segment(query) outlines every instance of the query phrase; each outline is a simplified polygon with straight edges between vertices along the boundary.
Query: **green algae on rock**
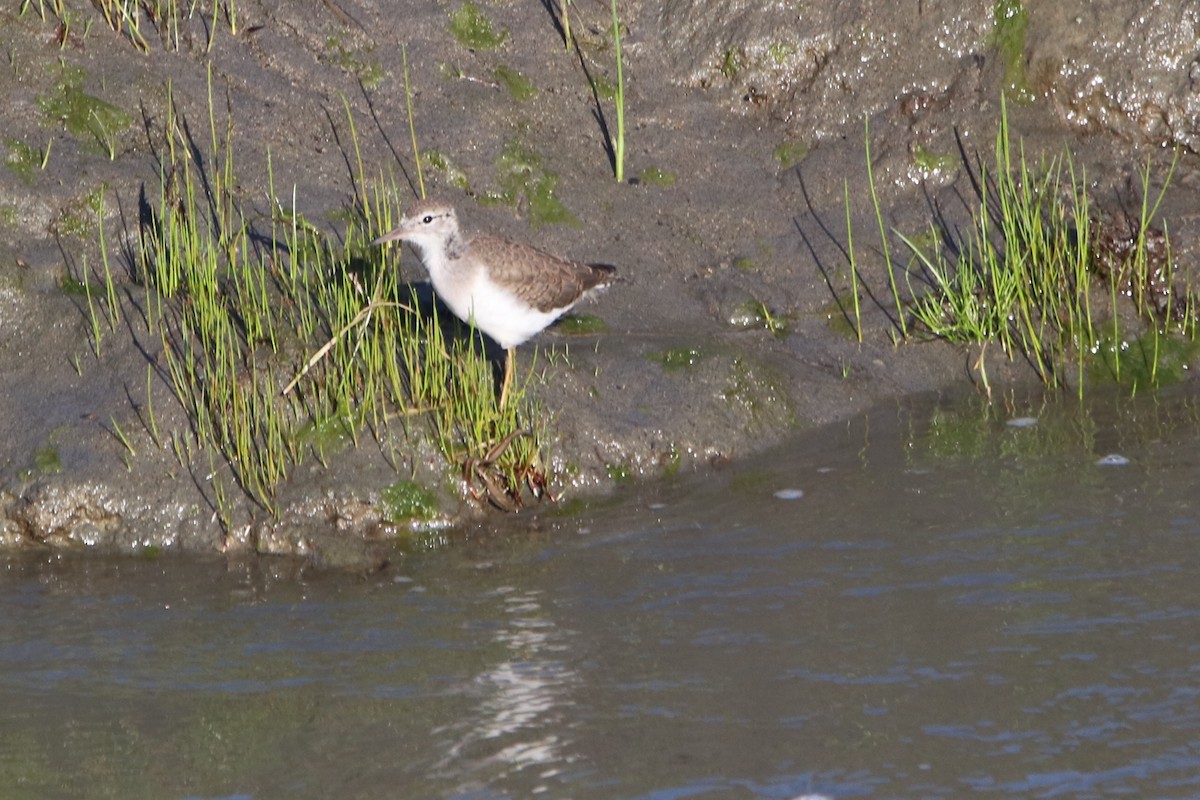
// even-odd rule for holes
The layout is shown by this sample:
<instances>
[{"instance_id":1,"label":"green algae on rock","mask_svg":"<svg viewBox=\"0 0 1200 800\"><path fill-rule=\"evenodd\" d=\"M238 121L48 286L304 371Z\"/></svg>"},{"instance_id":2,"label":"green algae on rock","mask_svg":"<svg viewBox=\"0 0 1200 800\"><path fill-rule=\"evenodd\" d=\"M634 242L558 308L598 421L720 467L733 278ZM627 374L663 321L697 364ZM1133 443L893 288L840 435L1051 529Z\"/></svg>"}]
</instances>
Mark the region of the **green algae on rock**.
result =
<instances>
[{"instance_id":1,"label":"green algae on rock","mask_svg":"<svg viewBox=\"0 0 1200 800\"><path fill-rule=\"evenodd\" d=\"M536 96L538 91L532 81L519 71L501 63L495 68L494 75L499 82L503 84L513 98L519 102L528 100Z\"/></svg>"},{"instance_id":2,"label":"green algae on rock","mask_svg":"<svg viewBox=\"0 0 1200 800\"><path fill-rule=\"evenodd\" d=\"M666 371L678 371L695 365L708 355L701 347L677 347L658 353L649 355L650 359L661 362Z\"/></svg>"},{"instance_id":3,"label":"green algae on rock","mask_svg":"<svg viewBox=\"0 0 1200 800\"><path fill-rule=\"evenodd\" d=\"M92 136L95 141L111 158L115 156L115 136L132 125L132 118L130 114L100 98L86 93L82 88L84 74L81 69L65 68L53 94L37 98L38 108L48 120L61 122L73 136L85 139Z\"/></svg>"},{"instance_id":4,"label":"green algae on rock","mask_svg":"<svg viewBox=\"0 0 1200 800\"><path fill-rule=\"evenodd\" d=\"M450 31L460 43L471 49L490 50L500 48L508 38L509 34L507 30L495 31L490 19L484 15L476 5L468 0L451 16Z\"/></svg>"},{"instance_id":5,"label":"green algae on rock","mask_svg":"<svg viewBox=\"0 0 1200 800\"><path fill-rule=\"evenodd\" d=\"M603 319L596 315L575 313L570 313L559 319L554 326L556 331L570 335L577 335L581 336L598 334L607 330L607 325Z\"/></svg>"},{"instance_id":6,"label":"green algae on rock","mask_svg":"<svg viewBox=\"0 0 1200 800\"><path fill-rule=\"evenodd\" d=\"M640 172L638 176L638 181L643 184L662 186L671 186L676 182L677 176L673 173L662 170L656 167L647 167Z\"/></svg>"},{"instance_id":7,"label":"green algae on rock","mask_svg":"<svg viewBox=\"0 0 1200 800\"><path fill-rule=\"evenodd\" d=\"M384 518L394 523L409 521L426 522L434 519L438 513L437 499L434 493L412 480L400 479L380 492L380 503Z\"/></svg>"},{"instance_id":8,"label":"green algae on rock","mask_svg":"<svg viewBox=\"0 0 1200 800\"><path fill-rule=\"evenodd\" d=\"M485 195L486 200L516 207L523 198L528 207L530 225L535 228L548 224L562 224L581 228L581 222L555 197L555 190L559 181L557 174L545 168L542 158L537 153L515 141L509 141L504 147L496 162L498 191L490 192Z\"/></svg>"}]
</instances>

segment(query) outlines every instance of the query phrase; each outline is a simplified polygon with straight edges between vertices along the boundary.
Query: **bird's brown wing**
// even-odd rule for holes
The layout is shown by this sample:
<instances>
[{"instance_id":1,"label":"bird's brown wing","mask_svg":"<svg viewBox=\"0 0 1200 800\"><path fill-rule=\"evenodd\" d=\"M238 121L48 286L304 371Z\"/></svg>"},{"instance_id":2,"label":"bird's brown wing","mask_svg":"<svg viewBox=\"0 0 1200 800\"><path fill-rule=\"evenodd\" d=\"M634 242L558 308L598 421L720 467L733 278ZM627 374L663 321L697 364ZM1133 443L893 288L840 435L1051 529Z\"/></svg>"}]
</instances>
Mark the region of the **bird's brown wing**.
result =
<instances>
[{"instance_id":1,"label":"bird's brown wing","mask_svg":"<svg viewBox=\"0 0 1200 800\"><path fill-rule=\"evenodd\" d=\"M615 268L607 265L591 265L563 260L530 246L493 237L477 236L471 242L472 254L489 265L493 280L504 285L520 299L543 312L567 308L589 290L610 283L615 275Z\"/></svg>"}]
</instances>

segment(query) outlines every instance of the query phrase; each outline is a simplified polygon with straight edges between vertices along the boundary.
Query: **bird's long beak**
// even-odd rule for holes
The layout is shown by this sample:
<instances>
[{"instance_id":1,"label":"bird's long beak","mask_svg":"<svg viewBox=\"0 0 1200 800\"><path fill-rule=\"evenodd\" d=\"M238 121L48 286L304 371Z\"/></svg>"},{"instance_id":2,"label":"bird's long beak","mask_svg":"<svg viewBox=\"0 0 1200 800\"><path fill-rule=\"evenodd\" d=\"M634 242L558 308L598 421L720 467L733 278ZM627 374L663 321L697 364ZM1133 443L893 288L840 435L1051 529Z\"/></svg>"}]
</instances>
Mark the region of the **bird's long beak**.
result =
<instances>
[{"instance_id":1,"label":"bird's long beak","mask_svg":"<svg viewBox=\"0 0 1200 800\"><path fill-rule=\"evenodd\" d=\"M395 229L372 241L371 245L379 245L403 238L408 232L406 228L402 225L401 227Z\"/></svg>"}]
</instances>

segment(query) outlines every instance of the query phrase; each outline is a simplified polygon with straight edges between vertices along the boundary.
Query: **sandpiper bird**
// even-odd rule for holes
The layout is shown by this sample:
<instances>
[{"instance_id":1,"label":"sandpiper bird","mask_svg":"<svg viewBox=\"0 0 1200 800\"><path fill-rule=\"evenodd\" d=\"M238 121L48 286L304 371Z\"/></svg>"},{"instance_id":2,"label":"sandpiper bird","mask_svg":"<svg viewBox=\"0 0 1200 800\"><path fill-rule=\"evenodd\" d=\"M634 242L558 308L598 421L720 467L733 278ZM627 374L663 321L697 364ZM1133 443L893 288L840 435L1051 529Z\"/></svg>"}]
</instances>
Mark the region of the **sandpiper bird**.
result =
<instances>
[{"instance_id":1,"label":"sandpiper bird","mask_svg":"<svg viewBox=\"0 0 1200 800\"><path fill-rule=\"evenodd\" d=\"M606 287L614 280L616 271L611 265L586 264L564 260L527 245L485 235L469 236L462 234L454 207L442 202L427 199L412 206L397 228L373 241L376 245L403 239L416 247L429 274L435 293L459 319L473 325L506 349L505 370L500 399L502 408L513 377L515 348L549 325L590 292Z\"/></svg>"}]
</instances>

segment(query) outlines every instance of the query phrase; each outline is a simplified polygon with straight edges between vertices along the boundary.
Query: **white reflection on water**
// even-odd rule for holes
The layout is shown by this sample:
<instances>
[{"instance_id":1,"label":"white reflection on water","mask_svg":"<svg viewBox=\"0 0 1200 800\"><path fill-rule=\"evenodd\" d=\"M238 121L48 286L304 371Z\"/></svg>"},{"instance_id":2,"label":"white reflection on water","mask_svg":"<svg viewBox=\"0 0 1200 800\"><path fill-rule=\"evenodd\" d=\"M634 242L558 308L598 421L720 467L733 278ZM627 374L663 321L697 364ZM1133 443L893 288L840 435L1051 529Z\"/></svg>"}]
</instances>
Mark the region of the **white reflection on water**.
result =
<instances>
[{"instance_id":1,"label":"white reflection on water","mask_svg":"<svg viewBox=\"0 0 1200 800\"><path fill-rule=\"evenodd\" d=\"M558 627L542 604L540 591L518 591L511 587L500 587L491 593L502 606L505 621L493 632L494 649L484 648L492 660L461 690L479 698L476 712L434 730L434 736L448 740L444 757L436 764L435 771L464 780L456 791L465 792L520 771L538 767L536 778L553 778L569 760L569 741L561 734L570 727L566 712L571 704L570 693L581 683L579 675L560 658L571 649L571 634Z\"/></svg>"}]
</instances>

